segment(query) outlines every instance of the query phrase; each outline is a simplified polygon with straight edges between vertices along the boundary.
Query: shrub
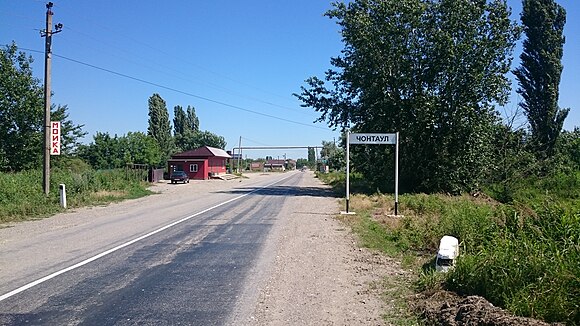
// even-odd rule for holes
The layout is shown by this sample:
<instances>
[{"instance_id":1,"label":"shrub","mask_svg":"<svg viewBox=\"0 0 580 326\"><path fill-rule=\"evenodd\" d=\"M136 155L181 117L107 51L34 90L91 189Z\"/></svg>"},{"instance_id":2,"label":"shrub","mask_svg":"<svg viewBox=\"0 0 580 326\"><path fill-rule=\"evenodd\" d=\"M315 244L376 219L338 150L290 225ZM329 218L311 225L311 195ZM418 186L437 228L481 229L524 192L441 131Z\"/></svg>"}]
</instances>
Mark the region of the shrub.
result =
<instances>
[{"instance_id":1,"label":"shrub","mask_svg":"<svg viewBox=\"0 0 580 326\"><path fill-rule=\"evenodd\" d=\"M48 216L60 211L59 184L65 184L67 192L67 207L76 207L104 203L123 199L143 196L149 193L146 189L146 184L141 181L143 177L140 172L136 174L132 170L129 174L123 169L100 171L91 170L72 161L73 166L65 167L56 167L51 174L50 194L45 196L42 186L42 170L33 170L16 173L0 173L0 222L8 222ZM107 193L107 196L102 196L103 192Z\"/></svg>"}]
</instances>

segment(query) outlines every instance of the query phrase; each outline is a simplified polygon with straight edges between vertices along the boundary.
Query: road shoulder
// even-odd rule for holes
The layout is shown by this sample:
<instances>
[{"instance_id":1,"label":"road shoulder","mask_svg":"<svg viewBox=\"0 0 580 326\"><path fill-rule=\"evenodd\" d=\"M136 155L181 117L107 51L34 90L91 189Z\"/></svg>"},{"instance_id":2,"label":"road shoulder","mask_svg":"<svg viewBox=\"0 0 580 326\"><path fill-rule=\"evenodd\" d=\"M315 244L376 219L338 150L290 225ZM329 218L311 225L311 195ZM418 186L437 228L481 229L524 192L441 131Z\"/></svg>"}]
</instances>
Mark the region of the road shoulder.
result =
<instances>
[{"instance_id":1,"label":"road shoulder","mask_svg":"<svg viewBox=\"0 0 580 326\"><path fill-rule=\"evenodd\" d=\"M384 325L383 315L388 309L395 309L381 299L382 286L376 286L383 282L385 276L403 274L399 263L389 258L358 247L354 236L344 224L335 218L339 211L338 199L330 197L303 196L283 207L291 218L283 224L275 256L275 263L271 274L265 285L260 291L257 304L248 324L263 325ZM305 177L302 187L324 187L317 179Z\"/></svg>"}]
</instances>

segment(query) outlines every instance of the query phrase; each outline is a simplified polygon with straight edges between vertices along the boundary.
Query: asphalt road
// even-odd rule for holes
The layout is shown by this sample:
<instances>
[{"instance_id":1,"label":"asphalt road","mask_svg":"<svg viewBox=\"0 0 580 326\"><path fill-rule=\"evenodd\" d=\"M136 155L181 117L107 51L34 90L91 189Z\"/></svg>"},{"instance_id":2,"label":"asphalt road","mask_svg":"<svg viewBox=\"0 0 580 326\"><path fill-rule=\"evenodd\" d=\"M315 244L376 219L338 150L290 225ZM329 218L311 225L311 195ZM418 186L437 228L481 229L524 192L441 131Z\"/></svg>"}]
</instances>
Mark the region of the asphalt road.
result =
<instances>
[{"instance_id":1,"label":"asphalt road","mask_svg":"<svg viewBox=\"0 0 580 326\"><path fill-rule=\"evenodd\" d=\"M311 174L290 172L252 182L240 183L240 187L212 191L194 196L152 196L129 207L119 206L118 212L111 212L73 223L68 222L32 232L32 238L23 233L22 239L0 241L0 325L218 325L229 324L252 305L252 294L271 260L268 254L275 235L272 230L285 218L282 207L287 200L298 200L305 190L298 187L301 180Z\"/></svg>"}]
</instances>

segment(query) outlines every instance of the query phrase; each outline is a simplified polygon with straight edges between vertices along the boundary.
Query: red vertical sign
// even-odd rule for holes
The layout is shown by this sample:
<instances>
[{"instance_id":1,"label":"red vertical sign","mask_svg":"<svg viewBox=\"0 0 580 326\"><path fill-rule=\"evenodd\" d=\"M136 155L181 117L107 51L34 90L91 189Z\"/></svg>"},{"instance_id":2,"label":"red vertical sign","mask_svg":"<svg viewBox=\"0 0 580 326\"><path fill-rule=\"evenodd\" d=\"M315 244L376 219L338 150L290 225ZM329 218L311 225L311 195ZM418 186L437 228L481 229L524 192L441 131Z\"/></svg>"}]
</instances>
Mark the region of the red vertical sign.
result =
<instances>
[{"instance_id":1,"label":"red vertical sign","mask_svg":"<svg viewBox=\"0 0 580 326\"><path fill-rule=\"evenodd\" d=\"M50 150L50 155L60 155L61 148L60 133L60 121L51 121L50 134L51 143Z\"/></svg>"}]
</instances>

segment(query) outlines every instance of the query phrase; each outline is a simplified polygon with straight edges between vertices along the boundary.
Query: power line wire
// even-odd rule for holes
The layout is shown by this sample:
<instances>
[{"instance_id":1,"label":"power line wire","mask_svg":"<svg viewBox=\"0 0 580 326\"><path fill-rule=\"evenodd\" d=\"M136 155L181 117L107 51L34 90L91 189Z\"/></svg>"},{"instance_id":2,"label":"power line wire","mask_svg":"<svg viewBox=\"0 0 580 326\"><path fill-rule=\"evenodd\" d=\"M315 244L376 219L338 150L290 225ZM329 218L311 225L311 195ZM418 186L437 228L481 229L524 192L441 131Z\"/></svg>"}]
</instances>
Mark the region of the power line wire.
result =
<instances>
[{"instance_id":1,"label":"power line wire","mask_svg":"<svg viewBox=\"0 0 580 326\"><path fill-rule=\"evenodd\" d=\"M29 49L21 47L20 47L17 45L19 50L21 50L37 53L42 54L45 52L38 50ZM10 46L13 44L4 44L4 46Z\"/></svg>"},{"instance_id":2,"label":"power line wire","mask_svg":"<svg viewBox=\"0 0 580 326\"><path fill-rule=\"evenodd\" d=\"M211 70L187 60L147 43L124 34L116 30L111 29L108 25L104 25L97 21L91 20L91 24L114 33L119 36L121 36L130 41L162 54L168 57L172 57L182 62L182 63L196 67L217 76L234 82L280 98L286 98L279 95L230 77L226 75ZM168 74L175 76L181 79L210 87L229 94L254 101L274 107L286 110L306 116L311 116L305 110L293 107L290 107L278 104L255 97L249 96L231 89L226 88L217 84L205 81L206 82L194 81L186 77L175 75L173 72ZM113 45L112 44L70 27L68 24L63 27L69 31L82 35L85 38L89 38L101 44L106 44L114 49L136 57L140 57L145 61L149 61L149 58L142 57L138 54ZM163 73L169 73L158 69L163 64L155 63L151 66L147 66L126 58L120 58L133 63L144 66L148 69L154 69ZM69 13L73 14L69 7L54 3L54 7ZM20 15L12 15L23 18L27 18L26 16ZM177 71L168 67L164 67L174 72ZM44 0L34 0L38 2L44 2ZM85 19L92 19L86 16Z\"/></svg>"},{"instance_id":3,"label":"power line wire","mask_svg":"<svg viewBox=\"0 0 580 326\"><path fill-rule=\"evenodd\" d=\"M266 146L270 146L270 145L259 142L245 137L240 137L244 140L247 140L251 142L255 143L259 145Z\"/></svg>"},{"instance_id":4,"label":"power line wire","mask_svg":"<svg viewBox=\"0 0 580 326\"><path fill-rule=\"evenodd\" d=\"M322 130L327 130L329 129L313 125L278 117L271 115L248 109L237 106L205 97L166 86L135 77L131 76L108 69L100 67L77 60L59 55L53 52L53 56L79 64L110 73L119 76L129 79L161 88L185 95L209 102L217 104L239 110L275 119L286 122L305 126Z\"/></svg>"},{"instance_id":5,"label":"power line wire","mask_svg":"<svg viewBox=\"0 0 580 326\"><path fill-rule=\"evenodd\" d=\"M216 100L201 96L174 88L166 86L122 73L118 72L74 59L59 55L53 52L52 55L59 58L99 70L125 78L129 79L178 93L192 97L209 102L239 110L266 117L286 122L322 130L329 131L329 129L288 119L278 117L264 113L248 109ZM43 53L42 51L20 48L21 49L27 51L39 53Z\"/></svg>"},{"instance_id":6,"label":"power line wire","mask_svg":"<svg viewBox=\"0 0 580 326\"><path fill-rule=\"evenodd\" d=\"M176 77L185 81L200 84L232 95L268 105L304 115L309 116L304 110L297 109L284 106L250 96L245 95L235 91L216 84L216 83L195 81L180 74L181 73L167 66L163 67L169 71L164 71L158 68L164 66L160 64L150 65L146 65L124 57L116 56L121 59L146 68L149 70L153 70ZM65 29L84 36L102 44L106 44L90 35L70 28L65 26ZM148 59L142 56L130 52L118 47L108 44L112 48L130 55L138 57L144 61L148 61ZM171 55L161 50L156 50L170 57ZM148 46L144 43L138 42L140 43ZM206 71L212 72L206 69ZM149 48L156 49L151 47Z\"/></svg>"},{"instance_id":7,"label":"power line wire","mask_svg":"<svg viewBox=\"0 0 580 326\"><path fill-rule=\"evenodd\" d=\"M186 81L196 83L239 97L247 99L264 104L296 113L306 116L310 116L303 110L278 104L258 98L246 95L211 82L205 82L195 81L185 77L174 74L177 71L168 67L164 67L172 71L172 73L158 69L162 65L157 63L153 65L145 65L123 57L117 56L121 59L139 65L143 66L150 70L153 69L179 78ZM242 85L253 88L262 92L282 98L282 96L267 91L224 75L194 64L190 62L183 62L185 63L206 71L210 73L229 80ZM70 31L91 39L102 44L106 44L118 51L124 52L130 55L139 57L145 61L148 61L148 59L139 55L102 41L88 34L74 29L69 26L63 26L68 31ZM148 44L126 36L124 37L136 43L163 54L167 56L173 56L172 54L154 47ZM10 25L0 21L0 25L3 25L17 27L16 25ZM41 29L35 28L28 28L35 31L41 31ZM18 17L26 18L26 16L20 16ZM177 58L178 60L183 61L183 59Z\"/></svg>"},{"instance_id":8,"label":"power line wire","mask_svg":"<svg viewBox=\"0 0 580 326\"><path fill-rule=\"evenodd\" d=\"M224 74L213 71L207 68L176 56L173 54L147 43L129 36L120 31L111 29L108 25L104 25L97 21L93 20L91 23L96 26L109 31L130 41L155 51L169 57L173 57L178 60L192 66L233 82L255 89L266 94L268 94L285 99L287 98L269 91L233 78ZM209 83L210 86L219 88L231 94L256 101L273 106L284 109L305 114L302 110L296 109L261 100L261 99L249 97L215 84ZM64 9L65 12L71 12L66 6L58 5L54 5L60 9ZM103 42L83 32L75 31L81 34L84 34L102 43Z\"/></svg>"}]
</instances>

